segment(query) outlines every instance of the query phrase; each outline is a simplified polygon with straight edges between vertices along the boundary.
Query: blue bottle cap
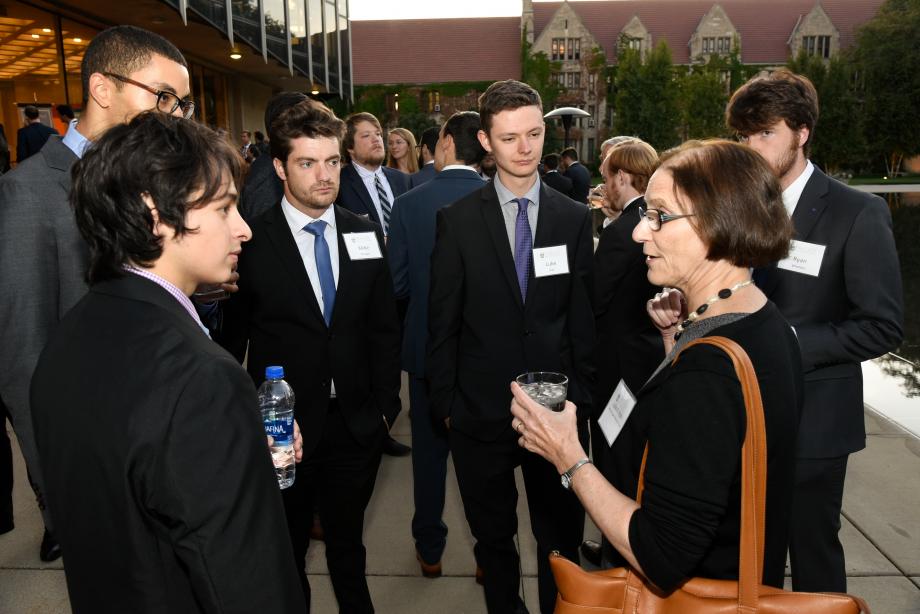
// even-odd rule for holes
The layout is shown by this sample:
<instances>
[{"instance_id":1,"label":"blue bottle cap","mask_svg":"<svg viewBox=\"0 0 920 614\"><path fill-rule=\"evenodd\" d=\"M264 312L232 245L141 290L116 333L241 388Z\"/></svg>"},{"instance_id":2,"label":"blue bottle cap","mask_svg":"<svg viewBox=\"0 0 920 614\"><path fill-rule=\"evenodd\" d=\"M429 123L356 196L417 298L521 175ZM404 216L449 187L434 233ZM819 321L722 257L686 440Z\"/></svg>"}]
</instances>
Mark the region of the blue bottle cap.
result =
<instances>
[{"instance_id":1,"label":"blue bottle cap","mask_svg":"<svg viewBox=\"0 0 920 614\"><path fill-rule=\"evenodd\" d=\"M284 376L284 370L282 366L267 366L265 372L266 379L282 379Z\"/></svg>"}]
</instances>

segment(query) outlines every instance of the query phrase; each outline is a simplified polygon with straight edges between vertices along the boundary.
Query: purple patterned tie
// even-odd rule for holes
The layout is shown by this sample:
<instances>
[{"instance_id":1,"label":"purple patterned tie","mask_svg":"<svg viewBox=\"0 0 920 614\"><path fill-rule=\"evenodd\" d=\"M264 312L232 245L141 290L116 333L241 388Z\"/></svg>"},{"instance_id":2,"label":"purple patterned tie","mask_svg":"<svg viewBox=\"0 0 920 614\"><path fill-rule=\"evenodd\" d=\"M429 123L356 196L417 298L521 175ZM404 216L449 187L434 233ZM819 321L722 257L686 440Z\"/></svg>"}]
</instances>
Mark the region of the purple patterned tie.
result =
<instances>
[{"instance_id":1,"label":"purple patterned tie","mask_svg":"<svg viewBox=\"0 0 920 614\"><path fill-rule=\"evenodd\" d=\"M532 262L532 235L527 213L529 201L525 198L515 199L518 205L518 212L515 225L515 249L514 254L515 266L521 292L522 301L526 300L529 273Z\"/></svg>"}]
</instances>

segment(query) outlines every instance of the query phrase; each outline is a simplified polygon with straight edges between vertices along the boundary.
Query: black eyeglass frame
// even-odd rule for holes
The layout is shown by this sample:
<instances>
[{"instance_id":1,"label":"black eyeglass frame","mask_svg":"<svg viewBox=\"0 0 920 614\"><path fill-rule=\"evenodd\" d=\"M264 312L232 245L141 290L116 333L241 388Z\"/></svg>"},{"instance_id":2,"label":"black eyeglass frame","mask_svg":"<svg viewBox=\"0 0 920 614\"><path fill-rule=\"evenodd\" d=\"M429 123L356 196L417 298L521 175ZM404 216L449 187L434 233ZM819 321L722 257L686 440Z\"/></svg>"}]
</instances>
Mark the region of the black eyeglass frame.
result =
<instances>
[{"instance_id":1,"label":"black eyeglass frame","mask_svg":"<svg viewBox=\"0 0 920 614\"><path fill-rule=\"evenodd\" d=\"M687 214L675 215L663 213L657 209L647 209L640 206L638 209L639 210L640 218L646 220L651 230L656 232L660 229L662 225L670 221L695 216L695 214ZM648 214L654 211L654 215L650 216Z\"/></svg>"},{"instance_id":2,"label":"black eyeglass frame","mask_svg":"<svg viewBox=\"0 0 920 614\"><path fill-rule=\"evenodd\" d=\"M157 97L156 105L156 109L162 112L165 112L161 106L161 100L165 100L171 102L170 109L166 114L173 114L178 108L182 108L183 117L190 120L194 114L195 108L195 102L190 100L183 100L173 93L165 90L158 90L150 86L124 76L104 71L103 75L143 89Z\"/></svg>"}]
</instances>

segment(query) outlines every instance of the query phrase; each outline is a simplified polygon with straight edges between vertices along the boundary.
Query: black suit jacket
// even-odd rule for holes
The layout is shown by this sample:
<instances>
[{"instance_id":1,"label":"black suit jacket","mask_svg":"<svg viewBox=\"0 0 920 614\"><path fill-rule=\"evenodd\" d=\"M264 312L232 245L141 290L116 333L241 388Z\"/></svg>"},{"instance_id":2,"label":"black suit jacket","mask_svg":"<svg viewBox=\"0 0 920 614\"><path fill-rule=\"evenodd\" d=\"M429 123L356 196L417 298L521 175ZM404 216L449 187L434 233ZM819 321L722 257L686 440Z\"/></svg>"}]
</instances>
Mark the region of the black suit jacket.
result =
<instances>
[{"instance_id":1,"label":"black suit jacket","mask_svg":"<svg viewBox=\"0 0 920 614\"><path fill-rule=\"evenodd\" d=\"M254 382L263 382L266 365L282 365L296 396L295 414L304 436L304 455L309 455L321 439L330 396L330 379L334 380L339 403L347 428L358 442L369 446L385 429L384 416L391 426L400 410L400 369L399 360L400 328L396 313L392 281L385 257L378 260L350 260L342 234L358 232L375 232L381 247L384 243L380 227L337 206L335 210L338 240L339 276L331 325L327 327L296 244L279 203L252 223L253 240L244 245L239 264L239 291L225 303L221 342L241 362L248 346L248 370Z\"/></svg>"},{"instance_id":2,"label":"black suit jacket","mask_svg":"<svg viewBox=\"0 0 920 614\"><path fill-rule=\"evenodd\" d=\"M550 171L542 176L541 180L547 185L564 195L571 197L573 186L572 180L557 171Z\"/></svg>"},{"instance_id":3,"label":"black suit jacket","mask_svg":"<svg viewBox=\"0 0 920 614\"><path fill-rule=\"evenodd\" d=\"M879 197L857 191L829 177L816 168L806 185L792 216L796 240L826 246L818 277L771 267L754 272L758 285L778 307L795 330L801 350L805 382L805 391L797 454L802 458L825 458L841 456L862 449L865 445L863 394L860 362L879 356L896 348L903 337L903 303L900 271L887 204Z\"/></svg>"},{"instance_id":4,"label":"black suit jacket","mask_svg":"<svg viewBox=\"0 0 920 614\"><path fill-rule=\"evenodd\" d=\"M591 178L590 173L586 167L577 161L569 166L565 171L564 176L572 180L573 185L570 197L579 202L587 203L588 194L591 188Z\"/></svg>"},{"instance_id":5,"label":"black suit jacket","mask_svg":"<svg viewBox=\"0 0 920 614\"><path fill-rule=\"evenodd\" d=\"M450 417L452 428L484 441L517 435L510 428L510 384L516 376L528 371L561 371L570 378L568 398L579 405L579 415L588 416L593 371L589 360L594 341L594 323L590 297L593 244L589 209L541 185L538 219L533 247L566 245L570 274L535 278L531 270L526 301L522 301L509 241L494 184L490 183L438 212L436 245L432 256L427 370L432 411L439 419Z\"/></svg>"},{"instance_id":6,"label":"black suit jacket","mask_svg":"<svg viewBox=\"0 0 920 614\"><path fill-rule=\"evenodd\" d=\"M258 410L256 392L248 377L231 356L209 339L177 301L159 285L129 273L122 278L97 284L62 320L44 350L32 380L32 413L56 535L66 553L65 568L71 605L75 613L288 612L305 610L303 595L296 572L279 491Z\"/></svg>"},{"instance_id":7,"label":"black suit jacket","mask_svg":"<svg viewBox=\"0 0 920 614\"><path fill-rule=\"evenodd\" d=\"M394 205L388 240L388 250L396 295L401 298L409 298L402 354L403 369L420 377L425 373L426 344L428 335L428 304L431 256L435 242L437 212L443 207L457 201L486 183L474 170L450 169L437 174L431 181L400 196Z\"/></svg>"},{"instance_id":8,"label":"black suit jacket","mask_svg":"<svg viewBox=\"0 0 920 614\"><path fill-rule=\"evenodd\" d=\"M39 152L45 144L50 136L59 134L56 130L39 122L35 122L19 129L17 133L17 163L21 163L29 157Z\"/></svg>"},{"instance_id":9,"label":"black suit jacket","mask_svg":"<svg viewBox=\"0 0 920 614\"><path fill-rule=\"evenodd\" d=\"M366 216L372 221L382 226L382 222L369 192L353 164L346 164L342 169L340 177L340 185L337 203L342 207L358 215ZM400 171L383 166L382 169L391 189L395 199L409 190L409 176Z\"/></svg>"},{"instance_id":10,"label":"black suit jacket","mask_svg":"<svg viewBox=\"0 0 920 614\"><path fill-rule=\"evenodd\" d=\"M659 289L648 281L646 265L642 245L632 240L632 232L640 221L639 208L644 206L645 200L641 197L628 205L619 217L602 232L594 258L594 297L597 337L594 362L597 369L597 381L594 397L594 413L599 416L622 377L634 395L638 392L665 356L661 337L646 311L646 303Z\"/></svg>"}]
</instances>

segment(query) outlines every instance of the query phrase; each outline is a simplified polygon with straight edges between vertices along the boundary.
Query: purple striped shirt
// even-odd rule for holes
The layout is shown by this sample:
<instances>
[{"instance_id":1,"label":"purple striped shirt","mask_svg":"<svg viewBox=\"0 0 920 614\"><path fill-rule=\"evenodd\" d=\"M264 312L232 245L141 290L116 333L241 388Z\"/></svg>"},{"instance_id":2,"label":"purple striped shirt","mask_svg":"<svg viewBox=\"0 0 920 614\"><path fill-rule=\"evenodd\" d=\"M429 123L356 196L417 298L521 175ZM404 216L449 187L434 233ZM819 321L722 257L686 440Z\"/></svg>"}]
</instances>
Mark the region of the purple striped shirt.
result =
<instances>
[{"instance_id":1,"label":"purple striped shirt","mask_svg":"<svg viewBox=\"0 0 920 614\"><path fill-rule=\"evenodd\" d=\"M160 286L176 299L180 304L189 314L206 335L210 338L208 330L202 322L189 297L184 294L179 288L165 279L147 270L142 269L133 265L124 265L125 270L129 272L149 280Z\"/></svg>"}]
</instances>

